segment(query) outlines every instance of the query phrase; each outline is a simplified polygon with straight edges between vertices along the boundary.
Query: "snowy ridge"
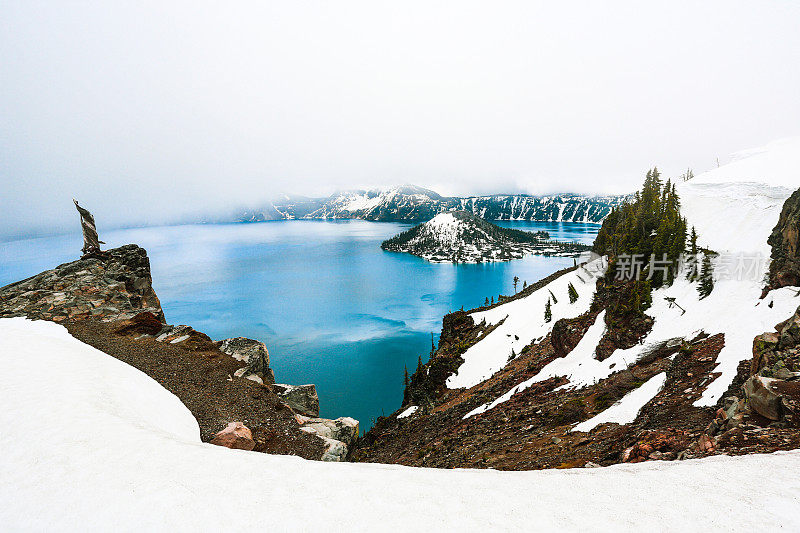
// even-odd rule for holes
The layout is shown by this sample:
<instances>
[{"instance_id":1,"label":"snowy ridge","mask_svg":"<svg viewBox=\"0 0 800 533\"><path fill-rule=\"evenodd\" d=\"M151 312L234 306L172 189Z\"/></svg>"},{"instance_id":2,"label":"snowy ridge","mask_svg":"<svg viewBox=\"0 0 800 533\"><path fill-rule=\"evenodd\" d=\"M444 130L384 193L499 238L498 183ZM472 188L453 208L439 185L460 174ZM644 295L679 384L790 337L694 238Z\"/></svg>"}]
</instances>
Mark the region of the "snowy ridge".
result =
<instances>
[{"instance_id":1,"label":"snowy ridge","mask_svg":"<svg viewBox=\"0 0 800 533\"><path fill-rule=\"evenodd\" d=\"M721 524L734 531L800 529L796 505L800 452L619 465L606 468L516 472L485 470L438 470L390 465L312 462L289 456L274 456L201 444L196 422L176 398L139 371L72 338L61 325L3 318L0 322L0 355L3 365L0 381L4 402L0 415L0 522L5 530L58 530L183 531L244 529L263 522L278 530L315 530L308 509L317 517L352 509L357 515L347 528L362 531L401 529L406 531L496 529L519 530L592 529L619 530L712 528ZM752 496L754 478L771 481L760 486L757 502ZM346 480L346 490L330 490ZM34 438L45 429L47 438Z\"/></svg>"},{"instance_id":2,"label":"snowy ridge","mask_svg":"<svg viewBox=\"0 0 800 533\"><path fill-rule=\"evenodd\" d=\"M465 418L484 412L506 401L532 384L556 376L569 378L568 387L581 388L595 383L633 364L652 347L676 338L690 339L701 332L725 335L725 344L717 358L715 371L721 376L704 384L703 394L695 406L712 406L721 398L735 376L738 363L751 357L753 339L793 314L800 302L796 296L797 290L789 287L770 292L764 300L760 299L770 251L767 238L778 220L782 206L800 181L800 137L775 143L742 154L732 163L678 184L677 188L682 204L682 212L697 230L700 244L723 254L714 260L717 279L711 296L700 300L696 285L680 275L673 285L653 291L653 305L646 313L654 318L654 325L642 344L626 350L617 350L602 362L594 359L594 351L604 332L603 313L571 353L550 363L535 376L517 385L496 399L473 410ZM515 346L517 353L526 344L550 331L545 323L532 323L529 317L539 315L546 299L541 296L524 309L516 301L492 308L489 324L496 323L499 316L508 316L502 326L472 346L465 354L465 364L447 382L451 388L476 385L504 366L512 339L520 337ZM599 416L598 420L617 418L612 409L628 412L643 398L631 393L627 406L613 406ZM669 304L667 297L673 298L687 313ZM476 323L484 318L475 312ZM553 320L557 320L554 305Z\"/></svg>"},{"instance_id":3,"label":"snowy ridge","mask_svg":"<svg viewBox=\"0 0 800 533\"><path fill-rule=\"evenodd\" d=\"M516 220L601 223L613 208L625 200L627 196L589 196L573 194L564 194L544 196L518 195L498 195L471 197L444 197L431 190L412 185L405 185L383 189L358 190L339 192L327 198L309 198L285 195L269 202L257 209L243 211L234 219L245 222L286 219L359 219L375 221L424 221L433 218L436 214L453 210L465 210L487 220Z\"/></svg>"}]
</instances>

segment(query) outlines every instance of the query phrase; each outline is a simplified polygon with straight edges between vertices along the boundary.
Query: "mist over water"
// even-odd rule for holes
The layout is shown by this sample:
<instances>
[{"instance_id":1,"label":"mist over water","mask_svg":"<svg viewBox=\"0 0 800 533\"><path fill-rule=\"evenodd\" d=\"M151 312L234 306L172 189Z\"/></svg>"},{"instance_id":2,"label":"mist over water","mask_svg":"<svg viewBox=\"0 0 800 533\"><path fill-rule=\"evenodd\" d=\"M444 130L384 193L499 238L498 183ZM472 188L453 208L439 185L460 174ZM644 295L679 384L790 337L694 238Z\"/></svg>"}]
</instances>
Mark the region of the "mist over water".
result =
<instances>
[{"instance_id":1,"label":"mist over water","mask_svg":"<svg viewBox=\"0 0 800 533\"><path fill-rule=\"evenodd\" d=\"M379 242L408 228L409 224L350 221L288 221L248 224L170 226L113 231L102 235L109 248L134 242L147 249L151 262L154 286L170 324L188 324L216 340L241 335L266 342L278 383L316 383L320 398L322 417L351 416L360 420L363 430L371 426L374 419L397 409L402 399L404 366L413 373L420 355L426 360L431 347L431 332L437 341L443 315L463 307L467 309L481 305L486 297L513 293L513 276L532 283L556 270L572 265L572 259L532 256L510 262L489 264L433 264L411 255L381 251ZM81 235L77 234L4 242L0 247L0 285L5 285L79 257ZM499 222L506 227L549 231L552 238L591 243L599 226L588 224L516 222Z\"/></svg>"}]
</instances>

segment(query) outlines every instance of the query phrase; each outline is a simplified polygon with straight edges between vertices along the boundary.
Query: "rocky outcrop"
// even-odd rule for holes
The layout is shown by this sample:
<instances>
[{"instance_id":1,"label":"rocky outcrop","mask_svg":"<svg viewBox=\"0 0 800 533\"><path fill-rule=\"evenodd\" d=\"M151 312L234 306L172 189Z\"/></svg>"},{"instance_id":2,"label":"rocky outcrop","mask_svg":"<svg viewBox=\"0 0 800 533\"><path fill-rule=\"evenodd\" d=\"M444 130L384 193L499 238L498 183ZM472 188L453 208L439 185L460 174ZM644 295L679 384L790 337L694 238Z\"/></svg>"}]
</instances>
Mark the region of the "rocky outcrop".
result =
<instances>
[{"instance_id":1,"label":"rocky outcrop","mask_svg":"<svg viewBox=\"0 0 800 533\"><path fill-rule=\"evenodd\" d=\"M308 418L297 414L296 418L302 431L315 435L321 439L324 445L324 450L321 457L322 461L331 462L344 461L350 449L356 442L359 436L359 421L349 417L341 417L334 420L321 418Z\"/></svg>"},{"instance_id":2,"label":"rocky outcrop","mask_svg":"<svg viewBox=\"0 0 800 533\"><path fill-rule=\"evenodd\" d=\"M231 422L210 441L212 444L233 449L253 450L255 447L255 442L251 430L240 422Z\"/></svg>"},{"instance_id":3,"label":"rocky outcrop","mask_svg":"<svg viewBox=\"0 0 800 533\"><path fill-rule=\"evenodd\" d=\"M301 425L301 429L308 432L316 434L320 436L341 441L348 445L354 444L359 434L359 422L353 418L347 417L341 417L334 420L321 418L307 418Z\"/></svg>"},{"instance_id":4,"label":"rocky outcrop","mask_svg":"<svg viewBox=\"0 0 800 533\"><path fill-rule=\"evenodd\" d=\"M82 259L61 265L32 277L0 288L0 317L26 316L30 318L52 320L58 322L68 319L75 320L90 318L109 320L129 319L144 311L150 312L163 323L165 319L160 303L153 289L149 261L145 250L132 244L107 251L105 259L93 258Z\"/></svg>"},{"instance_id":5,"label":"rocky outcrop","mask_svg":"<svg viewBox=\"0 0 800 533\"><path fill-rule=\"evenodd\" d=\"M245 362L247 366L237 371L234 375L237 377L244 377L265 383L272 384L275 382L274 372L270 367L269 353L264 343L259 341L242 337L235 337L216 342L216 344L222 352L228 354L238 361Z\"/></svg>"},{"instance_id":6,"label":"rocky outcrop","mask_svg":"<svg viewBox=\"0 0 800 533\"><path fill-rule=\"evenodd\" d=\"M296 412L309 417L319 417L319 400L315 385L311 384L301 385L297 386L284 384L273 384L272 389L278 396L282 400Z\"/></svg>"},{"instance_id":7,"label":"rocky outcrop","mask_svg":"<svg viewBox=\"0 0 800 533\"><path fill-rule=\"evenodd\" d=\"M784 204L779 220L768 240L768 244L772 247L771 260L769 275L769 288L774 289L789 286L800 286L800 189L798 189Z\"/></svg>"}]
</instances>

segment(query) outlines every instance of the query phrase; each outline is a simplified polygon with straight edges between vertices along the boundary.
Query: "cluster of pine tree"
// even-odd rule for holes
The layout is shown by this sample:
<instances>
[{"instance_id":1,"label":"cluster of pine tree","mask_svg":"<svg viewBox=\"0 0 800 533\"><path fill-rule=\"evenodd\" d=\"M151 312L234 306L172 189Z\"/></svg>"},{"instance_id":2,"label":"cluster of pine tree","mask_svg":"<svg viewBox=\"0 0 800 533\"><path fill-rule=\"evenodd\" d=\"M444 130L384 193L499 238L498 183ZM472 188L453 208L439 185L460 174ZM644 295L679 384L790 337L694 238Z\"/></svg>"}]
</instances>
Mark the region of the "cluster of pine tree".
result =
<instances>
[{"instance_id":1,"label":"cluster of pine tree","mask_svg":"<svg viewBox=\"0 0 800 533\"><path fill-rule=\"evenodd\" d=\"M631 307L637 311L643 311L651 304L650 289L672 284L680 256L687 251L687 222L680 212L680 201L674 185L670 180L662 182L658 169L654 168L647 172L642 189L635 194L633 201L625 203L613 210L605 220L598 234L593 247L595 253L609 256L609 268L607 276L613 277L617 275L621 256L627 256L627 261L634 257L641 263L641 270L631 289ZM652 257L655 261L651 264Z\"/></svg>"}]
</instances>

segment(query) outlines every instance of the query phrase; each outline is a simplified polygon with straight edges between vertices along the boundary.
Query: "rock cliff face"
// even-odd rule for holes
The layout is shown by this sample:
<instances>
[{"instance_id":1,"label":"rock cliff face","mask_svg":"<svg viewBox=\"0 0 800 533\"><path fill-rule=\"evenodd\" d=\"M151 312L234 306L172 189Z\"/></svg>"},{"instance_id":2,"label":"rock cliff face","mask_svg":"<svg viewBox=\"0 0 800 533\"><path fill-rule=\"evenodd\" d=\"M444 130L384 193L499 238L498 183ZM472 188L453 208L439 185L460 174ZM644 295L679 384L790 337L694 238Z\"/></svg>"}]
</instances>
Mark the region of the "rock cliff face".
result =
<instances>
[{"instance_id":1,"label":"rock cliff face","mask_svg":"<svg viewBox=\"0 0 800 533\"><path fill-rule=\"evenodd\" d=\"M330 420L319 418L319 402L314 385L276 385L266 346L257 340L238 337L216 341L189 326L167 324L159 301L153 289L149 260L145 250L134 244L107 251L107 257L83 259L64 264L22 281L0 288L0 318L20 316L63 323L71 334L80 340L143 371L181 399L198 421L203 440L224 446L329 461L344 460L358 437L358 422L349 418Z\"/></svg>"},{"instance_id":2,"label":"rock cliff face","mask_svg":"<svg viewBox=\"0 0 800 533\"><path fill-rule=\"evenodd\" d=\"M129 319L141 312L150 312L163 322L164 316L159 300L153 289L149 260L145 250L135 245L128 245L108 251L110 258L106 260L93 258L79 260L64 264L27 279L0 288L0 317L25 316L59 322L68 319L95 318L105 320Z\"/></svg>"},{"instance_id":3,"label":"rock cliff face","mask_svg":"<svg viewBox=\"0 0 800 533\"><path fill-rule=\"evenodd\" d=\"M769 276L770 287L774 289L787 286L800 286L800 188L785 202L778 222L769 238L768 243L772 248Z\"/></svg>"}]
</instances>

